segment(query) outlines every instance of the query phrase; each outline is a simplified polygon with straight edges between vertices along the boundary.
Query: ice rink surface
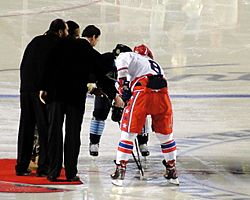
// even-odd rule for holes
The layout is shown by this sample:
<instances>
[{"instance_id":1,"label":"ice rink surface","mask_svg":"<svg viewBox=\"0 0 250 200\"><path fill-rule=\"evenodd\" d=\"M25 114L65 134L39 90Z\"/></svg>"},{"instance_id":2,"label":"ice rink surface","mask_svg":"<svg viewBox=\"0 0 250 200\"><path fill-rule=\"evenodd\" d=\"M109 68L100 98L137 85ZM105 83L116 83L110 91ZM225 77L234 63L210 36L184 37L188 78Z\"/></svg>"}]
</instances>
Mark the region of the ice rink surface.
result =
<instances>
[{"instance_id":1,"label":"ice rink surface","mask_svg":"<svg viewBox=\"0 0 250 200\"><path fill-rule=\"evenodd\" d=\"M76 186L58 186L58 188L69 188L71 192L45 193L0 193L0 200L42 200L49 199L58 200L137 200L142 199L158 200L163 199L177 200L224 199L242 200L250 199L250 43L250 0L117 0L70 0L0 0L0 135L0 158L16 158L17 140L17 134L19 122L19 67L23 52L29 41L35 36L44 33L53 19L60 18L67 20L74 20L80 24L82 29L89 24L94 24L100 28L102 32L101 39L96 49L102 53L112 50L118 42L132 47L142 43L146 44L152 49L156 60L164 67L167 78L174 111L174 132L178 149L177 165L180 183L179 187L168 185L163 177L164 168L161 162L162 158L159 143L154 133L150 133L149 148L151 154L143 164L145 171L145 176L143 180L139 180L139 173L133 160L127 165L126 182L124 188L111 185L110 176L115 167L113 162L120 133L118 126L108 118L101 142L99 157L94 159L89 156L88 147L89 123L91 118L93 105L93 97L88 97L82 131L82 142L78 168L80 177L85 184Z\"/></svg>"}]
</instances>

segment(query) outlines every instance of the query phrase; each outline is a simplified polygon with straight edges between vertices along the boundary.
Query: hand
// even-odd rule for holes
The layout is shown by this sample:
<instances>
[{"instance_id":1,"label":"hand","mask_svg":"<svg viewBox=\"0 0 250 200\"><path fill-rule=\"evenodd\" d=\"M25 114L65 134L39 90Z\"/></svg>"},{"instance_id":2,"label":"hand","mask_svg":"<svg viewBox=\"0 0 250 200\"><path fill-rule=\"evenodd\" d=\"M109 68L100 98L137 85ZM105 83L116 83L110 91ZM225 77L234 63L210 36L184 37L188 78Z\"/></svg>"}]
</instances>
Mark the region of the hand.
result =
<instances>
[{"instance_id":1,"label":"hand","mask_svg":"<svg viewBox=\"0 0 250 200\"><path fill-rule=\"evenodd\" d=\"M40 101L44 104L46 104L46 101L45 100L47 96L47 92L45 91L40 91L39 93L39 97Z\"/></svg>"},{"instance_id":2,"label":"hand","mask_svg":"<svg viewBox=\"0 0 250 200\"><path fill-rule=\"evenodd\" d=\"M124 101L122 99L119 94L117 94L114 100L114 105L115 107L119 107L123 108L125 105Z\"/></svg>"},{"instance_id":3,"label":"hand","mask_svg":"<svg viewBox=\"0 0 250 200\"><path fill-rule=\"evenodd\" d=\"M93 92L97 87L95 83L88 83L88 85L87 83L88 93L93 94Z\"/></svg>"}]
</instances>

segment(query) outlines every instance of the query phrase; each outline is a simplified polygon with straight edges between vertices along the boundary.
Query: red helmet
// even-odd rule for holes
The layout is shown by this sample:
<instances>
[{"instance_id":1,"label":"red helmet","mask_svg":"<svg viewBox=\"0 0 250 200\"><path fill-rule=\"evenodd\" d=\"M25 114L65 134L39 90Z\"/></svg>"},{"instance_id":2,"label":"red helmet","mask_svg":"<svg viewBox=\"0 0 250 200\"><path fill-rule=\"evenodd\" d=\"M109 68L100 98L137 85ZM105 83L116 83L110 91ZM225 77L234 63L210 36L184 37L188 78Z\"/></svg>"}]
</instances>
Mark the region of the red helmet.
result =
<instances>
[{"instance_id":1,"label":"red helmet","mask_svg":"<svg viewBox=\"0 0 250 200\"><path fill-rule=\"evenodd\" d=\"M135 46L133 51L136 53L140 54L141 55L151 57L149 58L153 59L153 55L152 52L146 45L142 44L141 45Z\"/></svg>"}]
</instances>

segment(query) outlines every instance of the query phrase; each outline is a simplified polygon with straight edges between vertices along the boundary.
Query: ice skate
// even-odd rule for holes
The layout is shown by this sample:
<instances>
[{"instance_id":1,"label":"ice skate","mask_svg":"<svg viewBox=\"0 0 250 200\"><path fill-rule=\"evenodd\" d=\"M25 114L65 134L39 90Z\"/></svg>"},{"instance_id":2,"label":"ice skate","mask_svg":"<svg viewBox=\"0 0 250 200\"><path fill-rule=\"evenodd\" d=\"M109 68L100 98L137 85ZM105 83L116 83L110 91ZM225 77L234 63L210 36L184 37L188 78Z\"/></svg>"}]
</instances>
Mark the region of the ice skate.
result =
<instances>
[{"instance_id":1,"label":"ice skate","mask_svg":"<svg viewBox=\"0 0 250 200\"><path fill-rule=\"evenodd\" d=\"M164 176L168 181L170 183L175 185L179 185L179 179L178 181L177 171L174 163L172 164L167 163L166 160L163 160L162 162L163 164L166 168L166 174L165 172Z\"/></svg>"},{"instance_id":2,"label":"ice skate","mask_svg":"<svg viewBox=\"0 0 250 200\"><path fill-rule=\"evenodd\" d=\"M89 152L91 156L98 156L99 152L99 144L94 144L90 143L89 146Z\"/></svg>"},{"instance_id":3,"label":"ice skate","mask_svg":"<svg viewBox=\"0 0 250 200\"><path fill-rule=\"evenodd\" d=\"M138 146L140 147L139 148L142 156L145 157L150 155L150 152L149 152L147 144L142 144Z\"/></svg>"},{"instance_id":4,"label":"ice skate","mask_svg":"<svg viewBox=\"0 0 250 200\"><path fill-rule=\"evenodd\" d=\"M112 175L111 173L112 183L113 184L117 186L123 186L124 179L126 170L126 164L127 162L122 160L121 162L120 160L120 164L116 164L116 163L115 161L116 167L116 169L114 173Z\"/></svg>"}]
</instances>

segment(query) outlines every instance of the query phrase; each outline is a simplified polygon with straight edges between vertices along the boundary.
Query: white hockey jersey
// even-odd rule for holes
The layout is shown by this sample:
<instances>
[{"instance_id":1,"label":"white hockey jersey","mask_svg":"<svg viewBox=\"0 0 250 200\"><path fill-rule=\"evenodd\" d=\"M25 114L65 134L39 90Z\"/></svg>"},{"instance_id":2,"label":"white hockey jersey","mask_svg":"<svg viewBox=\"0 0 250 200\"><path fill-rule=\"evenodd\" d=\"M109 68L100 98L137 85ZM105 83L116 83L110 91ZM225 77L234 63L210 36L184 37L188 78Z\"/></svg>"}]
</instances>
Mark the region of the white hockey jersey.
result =
<instances>
[{"instance_id":1,"label":"white hockey jersey","mask_svg":"<svg viewBox=\"0 0 250 200\"><path fill-rule=\"evenodd\" d=\"M146 56L143 56L134 52L126 52L124 53L120 53L118 57L117 57L115 61L118 73L118 79L121 78L125 77L129 80L132 81L136 79L145 75L163 75L164 77L164 72L161 66L153 60Z\"/></svg>"}]
</instances>

